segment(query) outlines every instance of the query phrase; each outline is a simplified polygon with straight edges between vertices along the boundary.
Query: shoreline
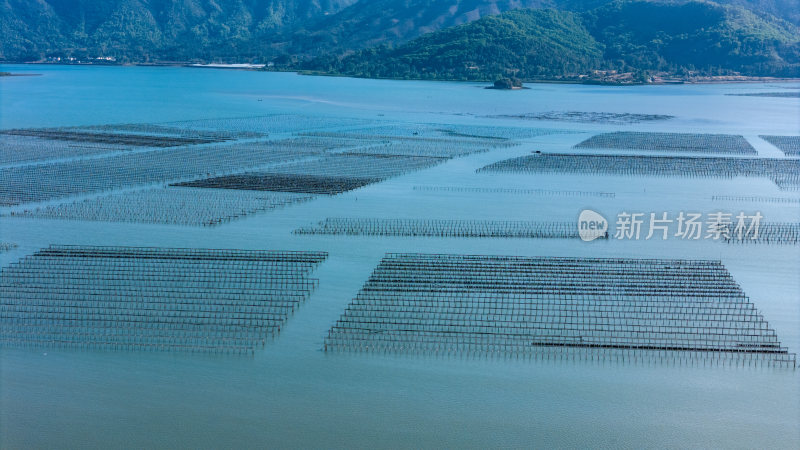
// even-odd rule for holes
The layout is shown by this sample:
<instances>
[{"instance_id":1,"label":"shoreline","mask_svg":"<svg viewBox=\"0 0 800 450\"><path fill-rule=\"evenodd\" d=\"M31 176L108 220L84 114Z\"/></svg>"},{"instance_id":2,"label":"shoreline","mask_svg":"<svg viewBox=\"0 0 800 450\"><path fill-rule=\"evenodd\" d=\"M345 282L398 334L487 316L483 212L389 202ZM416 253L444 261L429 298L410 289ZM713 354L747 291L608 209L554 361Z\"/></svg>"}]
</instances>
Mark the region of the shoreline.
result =
<instances>
[{"instance_id":1,"label":"shoreline","mask_svg":"<svg viewBox=\"0 0 800 450\"><path fill-rule=\"evenodd\" d=\"M731 75L730 76L706 77L694 77L683 79L664 79L652 82L626 82L604 81L595 79L579 80L549 79L522 79L523 83L534 84L568 84L614 86L642 86L655 85L659 86L672 85L687 85L765 83L800 83L800 77L795 78L762 77ZM374 77L362 77L344 74L319 72L306 70L291 70L274 69L265 71L282 72L293 72L300 75L313 76L324 76L376 80L417 81L442 82L487 83L493 83L494 80L430 79L418 78ZM496 89L500 90L517 90L515 89ZM492 86L486 89L494 89Z\"/></svg>"},{"instance_id":2,"label":"shoreline","mask_svg":"<svg viewBox=\"0 0 800 450\"><path fill-rule=\"evenodd\" d=\"M200 68L219 69L242 70L263 70L268 66L265 64L251 64L247 63L229 64L219 64L215 63L205 64L196 63L194 64L184 64L183 67Z\"/></svg>"},{"instance_id":3,"label":"shoreline","mask_svg":"<svg viewBox=\"0 0 800 450\"><path fill-rule=\"evenodd\" d=\"M268 68L266 64L237 63L207 63L173 62L131 63L110 63L76 62L71 63L55 62L11 62L5 61L0 64L12 65L35 65L125 67L179 67L205 69L236 70L290 73L307 76L320 76L375 80L418 81L443 82L492 83L493 80L434 79L416 78L378 77L363 77L344 74L322 72L298 69ZM681 78L666 78L651 82L628 82L606 81L595 79L576 80L572 79L525 79L523 83L536 84L571 84L613 86L680 85L771 83L800 83L800 77L796 78L768 77L733 75L724 76L701 76ZM11 74L1 76L40 76L41 74Z\"/></svg>"},{"instance_id":4,"label":"shoreline","mask_svg":"<svg viewBox=\"0 0 800 450\"><path fill-rule=\"evenodd\" d=\"M0 77L29 77L42 76L42 74L38 73L18 73L4 72L0 72Z\"/></svg>"}]
</instances>

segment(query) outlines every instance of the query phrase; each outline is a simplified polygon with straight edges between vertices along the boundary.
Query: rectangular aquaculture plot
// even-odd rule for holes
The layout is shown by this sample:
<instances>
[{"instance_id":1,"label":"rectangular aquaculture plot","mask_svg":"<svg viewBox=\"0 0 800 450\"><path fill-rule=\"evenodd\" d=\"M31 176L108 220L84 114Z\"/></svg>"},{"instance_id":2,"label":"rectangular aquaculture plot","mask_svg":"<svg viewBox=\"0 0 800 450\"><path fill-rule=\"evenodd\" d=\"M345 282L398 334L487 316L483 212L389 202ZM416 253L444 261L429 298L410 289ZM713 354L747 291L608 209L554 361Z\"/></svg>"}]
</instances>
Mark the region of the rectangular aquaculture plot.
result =
<instances>
[{"instance_id":1,"label":"rectangular aquaculture plot","mask_svg":"<svg viewBox=\"0 0 800 450\"><path fill-rule=\"evenodd\" d=\"M82 143L56 141L31 137L0 134L0 165L27 163L52 159L78 157L116 152L128 149L128 147L114 144Z\"/></svg>"},{"instance_id":2,"label":"rectangular aquaculture plot","mask_svg":"<svg viewBox=\"0 0 800 450\"><path fill-rule=\"evenodd\" d=\"M782 92L765 92L743 93L734 93L726 94L724 95L733 96L758 97L763 97L786 98L800 98L800 92L788 92L784 91Z\"/></svg>"},{"instance_id":3,"label":"rectangular aquaculture plot","mask_svg":"<svg viewBox=\"0 0 800 450\"><path fill-rule=\"evenodd\" d=\"M237 175L218 177L176 184L177 186L204 187L227 189L237 189L335 195L412 171L423 169L444 162L446 158L392 155L332 154L320 158L278 166L267 171L251 172Z\"/></svg>"},{"instance_id":4,"label":"rectangular aquaculture plot","mask_svg":"<svg viewBox=\"0 0 800 450\"><path fill-rule=\"evenodd\" d=\"M231 131L220 129L203 129L197 130L190 128L147 123L133 123L129 124L113 124L76 127L76 129L117 133L118 132L127 132L135 134L142 134L160 136L171 136L195 138L208 139L216 141L222 141L265 137L268 134L249 131Z\"/></svg>"},{"instance_id":5,"label":"rectangular aquaculture plot","mask_svg":"<svg viewBox=\"0 0 800 450\"><path fill-rule=\"evenodd\" d=\"M787 156L793 156L795 157L800 156L800 136L779 136L761 135L760 137L773 145L783 152Z\"/></svg>"},{"instance_id":6,"label":"rectangular aquaculture plot","mask_svg":"<svg viewBox=\"0 0 800 450\"><path fill-rule=\"evenodd\" d=\"M351 118L337 117L311 116L291 114L274 114L270 115L233 118L218 118L180 121L163 123L163 125L194 130L224 130L230 132L283 133L298 132L308 130L355 126L362 126L371 122L367 120Z\"/></svg>"},{"instance_id":7,"label":"rectangular aquaculture plot","mask_svg":"<svg viewBox=\"0 0 800 450\"><path fill-rule=\"evenodd\" d=\"M225 223L250 215L313 199L311 195L280 192L270 193L223 189L204 189L180 187L168 187L120 193L39 208L18 213L11 212L11 215L52 219L166 224L172 225L213 226Z\"/></svg>"},{"instance_id":8,"label":"rectangular aquaculture plot","mask_svg":"<svg viewBox=\"0 0 800 450\"><path fill-rule=\"evenodd\" d=\"M142 123L138 124L116 124L53 128L27 129L15 129L0 131L0 164L7 164L40 161L51 159L82 157L129 150L144 150L167 149L175 147L217 143L245 139L263 138L267 134L252 132L240 132L220 130L197 130L154 124Z\"/></svg>"},{"instance_id":9,"label":"rectangular aquaculture plot","mask_svg":"<svg viewBox=\"0 0 800 450\"><path fill-rule=\"evenodd\" d=\"M169 147L215 143L230 139L195 136L193 137L184 136L154 135L74 129L60 128L58 129L18 129L2 131L2 134L33 137L52 140L87 143L95 143L126 146L127 147Z\"/></svg>"},{"instance_id":10,"label":"rectangular aquaculture plot","mask_svg":"<svg viewBox=\"0 0 800 450\"><path fill-rule=\"evenodd\" d=\"M331 151L335 151L339 152L352 150L372 145L373 143L364 141L359 139L352 139L336 137L308 136L295 136L284 141L289 142L298 148L308 148L327 152Z\"/></svg>"},{"instance_id":11,"label":"rectangular aquaculture plot","mask_svg":"<svg viewBox=\"0 0 800 450\"><path fill-rule=\"evenodd\" d=\"M489 151L496 148L508 147L514 145L513 141L501 138L456 138L444 136L394 136L390 134L367 134L363 131L358 130L346 132L317 132L303 133L303 137L322 139L336 139L362 142L362 146L344 150L352 154L399 155L450 158ZM385 128L377 128L375 132L380 133ZM391 132L391 128L385 131Z\"/></svg>"},{"instance_id":12,"label":"rectangular aquaculture plot","mask_svg":"<svg viewBox=\"0 0 800 450\"><path fill-rule=\"evenodd\" d=\"M314 175L255 173L248 173L239 175L232 175L176 184L176 186L238 190L266 191L331 195L338 194L380 181L379 179L367 178L339 177L334 176Z\"/></svg>"},{"instance_id":13,"label":"rectangular aquaculture plot","mask_svg":"<svg viewBox=\"0 0 800 450\"><path fill-rule=\"evenodd\" d=\"M449 158L421 156L391 155L371 155L349 154L334 154L317 159L282 165L268 171L271 173L293 175L313 175L331 177L345 177L373 179L385 179L434 166L447 160Z\"/></svg>"},{"instance_id":14,"label":"rectangular aquaculture plot","mask_svg":"<svg viewBox=\"0 0 800 450\"><path fill-rule=\"evenodd\" d=\"M744 137L739 135L709 134L677 133L638 132L614 132L596 135L574 146L575 149L597 149L636 150L669 152L720 153L746 155L757 155L756 151Z\"/></svg>"},{"instance_id":15,"label":"rectangular aquaculture plot","mask_svg":"<svg viewBox=\"0 0 800 450\"><path fill-rule=\"evenodd\" d=\"M418 140L404 139L405 140L395 141L379 145L365 146L353 149L346 150L347 154L417 156L443 158L453 158L478 153L486 152L492 149L512 145L507 143L497 144L483 144L458 140L434 142Z\"/></svg>"},{"instance_id":16,"label":"rectangular aquaculture plot","mask_svg":"<svg viewBox=\"0 0 800 450\"><path fill-rule=\"evenodd\" d=\"M502 139L528 139L546 135L564 133L569 131L552 129L523 127L502 127L492 126L470 125L441 124L443 125L432 124L436 131L444 136L467 138Z\"/></svg>"},{"instance_id":17,"label":"rectangular aquaculture plot","mask_svg":"<svg viewBox=\"0 0 800 450\"><path fill-rule=\"evenodd\" d=\"M324 344L327 351L353 350L451 354L466 353L504 356L586 358L590 359L699 360L714 362L795 366L795 356L782 347L775 333L719 261L487 256L427 254L387 254L328 334Z\"/></svg>"},{"instance_id":18,"label":"rectangular aquaculture plot","mask_svg":"<svg viewBox=\"0 0 800 450\"><path fill-rule=\"evenodd\" d=\"M733 157L698 157L625 155L540 153L514 158L493 163L477 170L477 172L494 173L541 173L631 176L664 176L710 178L760 177L767 177L782 189L792 189L800 187L800 159Z\"/></svg>"},{"instance_id":19,"label":"rectangular aquaculture plot","mask_svg":"<svg viewBox=\"0 0 800 450\"><path fill-rule=\"evenodd\" d=\"M433 138L458 138L489 142L500 142L511 139L527 139L546 135L564 133L569 131L555 129L522 127L498 127L478 125L432 124L401 123L389 125L380 125L350 130L342 132L316 132L312 134L323 134L353 137L365 139L406 138L424 139Z\"/></svg>"},{"instance_id":20,"label":"rectangular aquaculture plot","mask_svg":"<svg viewBox=\"0 0 800 450\"><path fill-rule=\"evenodd\" d=\"M788 191L793 191L800 190L800 171L797 171L793 173L781 173L777 175L773 176L773 181L780 189ZM800 159L790 160L795 161L797 166L800 166Z\"/></svg>"},{"instance_id":21,"label":"rectangular aquaculture plot","mask_svg":"<svg viewBox=\"0 0 800 450\"><path fill-rule=\"evenodd\" d=\"M6 252L11 250L17 247L17 245L13 243L4 242L0 242L0 253Z\"/></svg>"},{"instance_id":22,"label":"rectangular aquaculture plot","mask_svg":"<svg viewBox=\"0 0 800 450\"><path fill-rule=\"evenodd\" d=\"M735 234L737 233L732 232L727 236L723 236L722 240L723 242L739 244L765 244L788 245L796 245L800 244L800 223L760 223L756 232Z\"/></svg>"},{"instance_id":23,"label":"rectangular aquaculture plot","mask_svg":"<svg viewBox=\"0 0 800 450\"><path fill-rule=\"evenodd\" d=\"M578 231L574 222L499 221L485 220L419 219L350 218L327 218L315 226L297 229L293 233L307 235L358 235L381 236L427 237L510 238L579 238Z\"/></svg>"},{"instance_id":24,"label":"rectangular aquaculture plot","mask_svg":"<svg viewBox=\"0 0 800 450\"><path fill-rule=\"evenodd\" d=\"M234 250L74 246L50 246L7 267L0 272L0 347L60 347L129 350L251 353L271 336L276 335L292 313L308 298L316 286L316 280L308 277L314 268L328 257L326 253Z\"/></svg>"},{"instance_id":25,"label":"rectangular aquaculture plot","mask_svg":"<svg viewBox=\"0 0 800 450\"><path fill-rule=\"evenodd\" d=\"M553 197L561 196L576 197L588 197L615 198L616 194L611 192L593 191L562 190L542 189L506 188L499 187L495 188L470 187L466 186L448 186L426 185L413 186L413 190L425 192L448 193L492 194L531 195Z\"/></svg>"},{"instance_id":26,"label":"rectangular aquaculture plot","mask_svg":"<svg viewBox=\"0 0 800 450\"><path fill-rule=\"evenodd\" d=\"M619 125L632 124L673 119L675 117L670 115L648 114L624 113L596 112L568 111L550 111L552 112L538 113L510 114L485 116L489 118L556 121L583 123L612 124Z\"/></svg>"},{"instance_id":27,"label":"rectangular aquaculture plot","mask_svg":"<svg viewBox=\"0 0 800 450\"><path fill-rule=\"evenodd\" d=\"M321 154L324 150L307 146L298 146L290 140L212 145L204 147L181 147L169 150L136 152L99 158L0 169L0 205L7 206L58 199L78 195L146 185L220 175L293 161Z\"/></svg>"},{"instance_id":28,"label":"rectangular aquaculture plot","mask_svg":"<svg viewBox=\"0 0 800 450\"><path fill-rule=\"evenodd\" d=\"M740 196L720 195L711 196L713 201L739 202L756 203L771 203L793 205L800 205L800 198L779 197L761 196L750 196L748 195Z\"/></svg>"}]
</instances>

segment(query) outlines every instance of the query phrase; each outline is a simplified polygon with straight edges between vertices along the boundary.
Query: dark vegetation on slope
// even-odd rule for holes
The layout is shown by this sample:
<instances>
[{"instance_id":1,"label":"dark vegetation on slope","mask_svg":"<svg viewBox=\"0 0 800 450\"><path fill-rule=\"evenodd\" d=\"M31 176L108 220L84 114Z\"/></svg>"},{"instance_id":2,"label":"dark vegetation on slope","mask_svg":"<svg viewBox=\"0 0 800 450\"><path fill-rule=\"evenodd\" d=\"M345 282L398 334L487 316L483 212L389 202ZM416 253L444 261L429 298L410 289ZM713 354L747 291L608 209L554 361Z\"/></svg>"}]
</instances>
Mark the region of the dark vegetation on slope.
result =
<instances>
[{"instance_id":1,"label":"dark vegetation on slope","mask_svg":"<svg viewBox=\"0 0 800 450\"><path fill-rule=\"evenodd\" d=\"M269 63L280 69L301 69L356 76L437 79L489 80L516 77L528 79L592 79L601 73L628 72L634 80L646 80L654 71L683 75L688 73L798 76L800 0L721 0L717 3L678 0L622 1L596 0L119 0L0 0L0 61L30 61L116 63L179 62L240 62Z\"/></svg>"},{"instance_id":2,"label":"dark vegetation on slope","mask_svg":"<svg viewBox=\"0 0 800 450\"><path fill-rule=\"evenodd\" d=\"M310 70L367 77L479 80L491 80L511 76L527 79L579 79L592 76L595 71L632 73L633 81L645 81L651 73L666 72L680 75L694 72L711 75L740 73L745 75L795 77L800 76L800 33L794 25L777 19L767 20L744 9L705 2L670 4L637 1L633 2L616 2L584 13L550 10L520 10L484 18L471 23L428 34L395 48L386 45L360 51L343 57L331 56L318 58L303 66Z\"/></svg>"}]
</instances>

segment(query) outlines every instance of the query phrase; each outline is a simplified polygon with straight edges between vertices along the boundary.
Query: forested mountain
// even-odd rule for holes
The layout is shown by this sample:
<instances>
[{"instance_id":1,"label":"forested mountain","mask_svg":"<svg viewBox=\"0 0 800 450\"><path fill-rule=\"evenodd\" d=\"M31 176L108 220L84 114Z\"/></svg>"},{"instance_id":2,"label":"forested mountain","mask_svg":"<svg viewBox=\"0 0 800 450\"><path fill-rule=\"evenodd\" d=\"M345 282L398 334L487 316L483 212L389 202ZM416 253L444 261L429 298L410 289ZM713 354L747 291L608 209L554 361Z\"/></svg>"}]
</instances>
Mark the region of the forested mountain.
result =
<instances>
[{"instance_id":1,"label":"forested mountain","mask_svg":"<svg viewBox=\"0 0 800 450\"><path fill-rule=\"evenodd\" d=\"M293 34L290 40L296 52L309 52L313 55L371 47L384 44L400 44L427 33L477 20L483 17L497 14L514 9L553 7L554 0L454 0L450 1L434 0L362 0L352 7L344 10L338 14L329 16Z\"/></svg>"},{"instance_id":2,"label":"forested mountain","mask_svg":"<svg viewBox=\"0 0 800 450\"><path fill-rule=\"evenodd\" d=\"M111 56L123 61L139 62L157 60L183 61L196 59L203 60L238 61L264 58L280 54L280 36L302 27L353 4L359 0L53 0L0 0L0 60L38 60L48 56L72 56L80 58L103 56Z\"/></svg>"},{"instance_id":3,"label":"forested mountain","mask_svg":"<svg viewBox=\"0 0 800 450\"><path fill-rule=\"evenodd\" d=\"M373 47L384 44L389 45L401 44L424 34L512 10L528 8L583 12L614 2L614 0L390 0L362 0L355 5L321 21L312 23L290 37L291 48L294 53L317 55L335 51L344 52L348 50ZM800 0L716 0L716 3L742 6L769 20L773 17L779 17L800 26ZM653 0L663 4L680 4L689 0Z\"/></svg>"},{"instance_id":4,"label":"forested mountain","mask_svg":"<svg viewBox=\"0 0 800 450\"><path fill-rule=\"evenodd\" d=\"M274 62L283 69L300 67L352 75L476 79L511 73L530 78L575 75L591 70L739 71L750 74L795 75L799 58L797 40L800 21L800 0L718 0L725 5L685 0L620 1L612 0L7 0L0 0L0 61L36 61L70 57L84 60L107 56L117 62Z\"/></svg>"},{"instance_id":5,"label":"forested mountain","mask_svg":"<svg viewBox=\"0 0 800 450\"><path fill-rule=\"evenodd\" d=\"M753 75L800 76L800 30L797 26L769 15L757 15L741 7L721 5L709 2L691 2L683 4L664 4L642 1L614 2L584 14L586 25L592 35L605 46L605 59L620 69L631 68L641 70L665 70L669 71L698 70L705 72L735 71Z\"/></svg>"},{"instance_id":6,"label":"forested mountain","mask_svg":"<svg viewBox=\"0 0 800 450\"><path fill-rule=\"evenodd\" d=\"M604 68L603 46L590 35L579 14L564 11L527 9L509 12L425 35L397 48L384 46L361 51L341 59L334 56L319 58L306 65L307 68L356 76L471 80L516 76L521 78L550 77L566 73L583 73L595 68Z\"/></svg>"},{"instance_id":7,"label":"forested mountain","mask_svg":"<svg viewBox=\"0 0 800 450\"><path fill-rule=\"evenodd\" d=\"M383 46L364 50L342 57L331 56L318 58L305 65L308 69L356 76L375 77L472 80L489 80L505 77L529 79L580 79L595 71L632 72L637 81L644 81L650 72L734 74L800 77L800 30L795 26L772 16L760 17L740 7L718 5L710 2L666 3L628 1L611 3L589 11L579 12L529 9L509 12L425 35L398 47Z\"/></svg>"}]
</instances>

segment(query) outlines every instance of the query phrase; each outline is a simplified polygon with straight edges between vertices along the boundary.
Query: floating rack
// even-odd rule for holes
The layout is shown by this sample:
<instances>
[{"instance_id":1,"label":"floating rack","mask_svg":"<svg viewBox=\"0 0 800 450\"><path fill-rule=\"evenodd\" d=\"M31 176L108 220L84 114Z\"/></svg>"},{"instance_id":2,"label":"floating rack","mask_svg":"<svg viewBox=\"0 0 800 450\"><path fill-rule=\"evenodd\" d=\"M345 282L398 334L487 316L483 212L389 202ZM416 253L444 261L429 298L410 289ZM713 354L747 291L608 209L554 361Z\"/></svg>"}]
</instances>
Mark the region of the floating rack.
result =
<instances>
[{"instance_id":1,"label":"floating rack","mask_svg":"<svg viewBox=\"0 0 800 450\"><path fill-rule=\"evenodd\" d=\"M290 140L242 143L196 147L179 147L168 150L137 152L105 157L0 169L0 179L5 180L0 187L0 205L7 206L58 199L82 194L97 193L119 189L241 171L247 169L283 163L322 154L326 150L318 148L299 147Z\"/></svg>"},{"instance_id":2,"label":"floating rack","mask_svg":"<svg viewBox=\"0 0 800 450\"><path fill-rule=\"evenodd\" d=\"M312 195L277 192L262 192L222 189L204 189L181 187L168 187L121 193L40 208L35 210L18 213L12 212L12 216L32 217L50 219L123 222L199 226L215 226L254 214L271 210L313 199Z\"/></svg>"},{"instance_id":3,"label":"floating rack","mask_svg":"<svg viewBox=\"0 0 800 450\"><path fill-rule=\"evenodd\" d=\"M722 153L740 155L757 155L756 151L744 137L739 135L680 133L639 132L613 132L593 136L574 146L577 149L598 149L639 150L673 152L711 153Z\"/></svg>"},{"instance_id":4,"label":"floating rack","mask_svg":"<svg viewBox=\"0 0 800 450\"><path fill-rule=\"evenodd\" d=\"M422 237L459 237L482 238L561 238L565 239L580 238L575 222L500 221L486 220L405 219L367 218L328 218L314 226L301 228L294 231L295 234L310 235L356 235Z\"/></svg>"},{"instance_id":5,"label":"floating rack","mask_svg":"<svg viewBox=\"0 0 800 450\"><path fill-rule=\"evenodd\" d=\"M796 245L800 244L800 223L761 223L758 228L758 232L757 236L754 240L751 235L744 234L740 237L732 233L727 237L722 237L724 242L736 244L766 244L789 245Z\"/></svg>"},{"instance_id":6,"label":"floating rack","mask_svg":"<svg viewBox=\"0 0 800 450\"><path fill-rule=\"evenodd\" d=\"M268 191L298 193L326 195L335 195L381 181L381 178L362 178L296 174L250 173L245 174L225 176L177 184L175 186L237 190Z\"/></svg>"},{"instance_id":7,"label":"floating rack","mask_svg":"<svg viewBox=\"0 0 800 450\"><path fill-rule=\"evenodd\" d=\"M359 137L367 139L404 137L411 138L462 138L474 140L495 141L514 139L527 139L546 135L568 133L572 131L555 129L524 127L503 127L472 125L399 123L365 127L343 132L333 132L330 136L339 135L337 136ZM326 132L313 133L319 135Z\"/></svg>"},{"instance_id":8,"label":"floating rack","mask_svg":"<svg viewBox=\"0 0 800 450\"><path fill-rule=\"evenodd\" d=\"M457 186L428 186L422 185L420 186L414 186L413 190L417 191L432 192L449 192L466 193L493 194L497 193L504 194L532 195L549 196L592 197L615 198L616 194L608 192L588 191L562 190L538 189L506 188L485 188Z\"/></svg>"},{"instance_id":9,"label":"floating rack","mask_svg":"<svg viewBox=\"0 0 800 450\"><path fill-rule=\"evenodd\" d=\"M269 115L233 118L218 118L169 122L164 123L163 125L196 130L224 130L228 132L263 133L291 133L317 129L362 126L372 123L372 121L363 119L336 117L312 116L296 114L273 114Z\"/></svg>"},{"instance_id":10,"label":"floating rack","mask_svg":"<svg viewBox=\"0 0 800 450\"><path fill-rule=\"evenodd\" d=\"M614 124L618 125L635 124L646 122L669 120L675 117L670 115L646 114L624 113L596 112L566 111L552 111L543 113L532 113L512 115L511 114L501 115L491 115L486 117L490 118L509 119L537 120L548 121L559 121L583 123Z\"/></svg>"},{"instance_id":11,"label":"floating rack","mask_svg":"<svg viewBox=\"0 0 800 450\"><path fill-rule=\"evenodd\" d=\"M222 130L197 130L153 124L118 124L71 127L28 129L16 129L0 131L0 164L28 163L45 160L91 156L128 150L157 149L166 149L172 147L219 143L242 139L265 138L266 133L238 132L230 132Z\"/></svg>"},{"instance_id":12,"label":"floating rack","mask_svg":"<svg viewBox=\"0 0 800 450\"><path fill-rule=\"evenodd\" d=\"M5 130L0 133L8 135L33 137L51 140L119 145L127 147L171 147L217 143L227 141L231 138L195 135L197 136L154 135L116 132L103 132L96 129L90 130L59 128L53 129L19 129Z\"/></svg>"},{"instance_id":13,"label":"floating rack","mask_svg":"<svg viewBox=\"0 0 800 450\"><path fill-rule=\"evenodd\" d=\"M293 311L308 298L318 283L307 275L328 256L322 252L299 252L129 247L63 246L53 245L4 268L0 274L0 347L58 347L95 349L249 353L278 333Z\"/></svg>"},{"instance_id":14,"label":"floating rack","mask_svg":"<svg viewBox=\"0 0 800 450\"><path fill-rule=\"evenodd\" d=\"M220 141L224 141L244 139L261 138L265 137L269 134L263 132L241 131L232 131L221 129L194 129L187 127L171 126L159 124L143 123L134 123L130 124L115 124L75 127L82 130L87 130L109 132L127 132L139 134L162 136L172 136L198 138Z\"/></svg>"},{"instance_id":15,"label":"floating rack","mask_svg":"<svg viewBox=\"0 0 800 450\"><path fill-rule=\"evenodd\" d=\"M763 139L776 147L780 150L787 156L800 157L800 136L783 136L761 135L759 137Z\"/></svg>"},{"instance_id":16,"label":"floating rack","mask_svg":"<svg viewBox=\"0 0 800 450\"><path fill-rule=\"evenodd\" d=\"M500 144L495 143L485 144L470 142L448 141L450 142L421 142L406 139L401 141L394 141L382 144L350 149L346 150L347 154L415 156L445 158L450 158L485 152L489 151L496 148L511 146L512 144L504 142Z\"/></svg>"},{"instance_id":17,"label":"floating rack","mask_svg":"<svg viewBox=\"0 0 800 450\"><path fill-rule=\"evenodd\" d=\"M773 180L780 189L790 191L795 191L800 190L800 174L795 173L793 174L783 174L776 176ZM795 160L800 162L800 159Z\"/></svg>"},{"instance_id":18,"label":"floating rack","mask_svg":"<svg viewBox=\"0 0 800 450\"><path fill-rule=\"evenodd\" d=\"M431 167L447 160L440 158L394 155L370 155L334 154L317 159L284 165L262 172L254 172L237 175L217 177L195 181L176 184L176 186L201 187L232 189L239 189L333 195L355 189L412 171Z\"/></svg>"},{"instance_id":19,"label":"floating rack","mask_svg":"<svg viewBox=\"0 0 800 450\"><path fill-rule=\"evenodd\" d=\"M800 198L779 197L759 196L741 196L717 195L712 197L712 201L730 201L737 202L760 203L766 203L789 204L800 205Z\"/></svg>"},{"instance_id":20,"label":"floating rack","mask_svg":"<svg viewBox=\"0 0 800 450\"><path fill-rule=\"evenodd\" d=\"M0 253L6 252L11 250L15 248L17 248L17 244L5 242L0 242Z\"/></svg>"},{"instance_id":21,"label":"floating rack","mask_svg":"<svg viewBox=\"0 0 800 450\"><path fill-rule=\"evenodd\" d=\"M423 156L449 158L484 152L498 148L509 147L516 144L504 138L486 137L449 137L435 130L428 129L424 131L412 131L406 128L379 127L369 130L359 130L343 132L315 132L301 133L301 136L331 139L345 139L351 141L362 141L362 146L347 150L349 153L356 154Z\"/></svg>"},{"instance_id":22,"label":"floating rack","mask_svg":"<svg viewBox=\"0 0 800 450\"><path fill-rule=\"evenodd\" d=\"M600 175L635 176L664 176L710 178L758 177L768 177L782 189L793 189L800 186L800 159L730 157L691 157L669 156L621 155L541 153L514 158L491 164L476 171L486 173L496 172L505 173L566 173Z\"/></svg>"},{"instance_id":23,"label":"floating rack","mask_svg":"<svg viewBox=\"0 0 800 450\"><path fill-rule=\"evenodd\" d=\"M0 165L28 163L53 159L90 156L129 150L130 148L122 145L90 143L73 143L40 139L34 137L10 135L0 133Z\"/></svg>"},{"instance_id":24,"label":"floating rack","mask_svg":"<svg viewBox=\"0 0 800 450\"><path fill-rule=\"evenodd\" d=\"M800 92L784 92L764 92L742 93L729 93L724 95L733 96L761 97L787 98L800 98Z\"/></svg>"},{"instance_id":25,"label":"floating rack","mask_svg":"<svg viewBox=\"0 0 800 450\"><path fill-rule=\"evenodd\" d=\"M366 120L282 115L185 121L156 124L120 124L57 128L0 130L0 143L6 151L0 156L0 164L15 164L0 169L0 206L14 206L165 183L195 182L189 186L266 190L284 192L336 194L408 172L432 166L451 158L511 145L508 138L537 136L560 131L523 128L483 127L477 131L486 135L467 133L472 127L441 125L385 125L353 131L315 131L308 130L361 126L374 123ZM294 138L271 141L262 140L270 132L296 133ZM259 170L281 164L286 166L265 172ZM320 159L294 164L290 163L315 157ZM419 136L415 129L425 129L426 136Z\"/></svg>"},{"instance_id":26,"label":"floating rack","mask_svg":"<svg viewBox=\"0 0 800 450\"><path fill-rule=\"evenodd\" d=\"M384 126L368 129L359 129L347 131L317 131L298 133L299 136L332 139L341 139L367 141L397 142L421 145L427 145L442 144L446 145L453 144L482 147L489 146L503 147L512 145L509 139L496 137L450 137L434 129L414 129L401 126L395 127Z\"/></svg>"},{"instance_id":27,"label":"floating rack","mask_svg":"<svg viewBox=\"0 0 800 450\"><path fill-rule=\"evenodd\" d=\"M725 364L760 364L795 368L796 356L780 345L775 333L719 261L529 257L422 254L387 254L328 334L324 344L325 351L368 351L437 354L479 354L514 357L717 362Z\"/></svg>"}]
</instances>

